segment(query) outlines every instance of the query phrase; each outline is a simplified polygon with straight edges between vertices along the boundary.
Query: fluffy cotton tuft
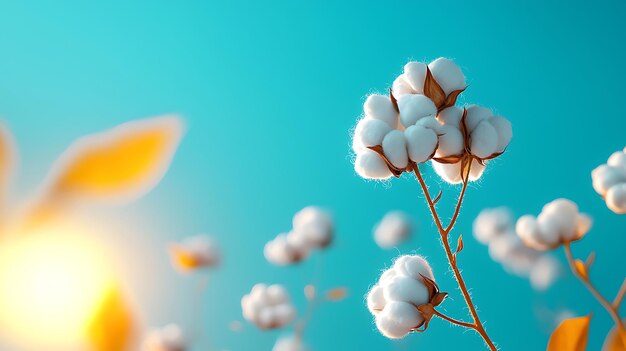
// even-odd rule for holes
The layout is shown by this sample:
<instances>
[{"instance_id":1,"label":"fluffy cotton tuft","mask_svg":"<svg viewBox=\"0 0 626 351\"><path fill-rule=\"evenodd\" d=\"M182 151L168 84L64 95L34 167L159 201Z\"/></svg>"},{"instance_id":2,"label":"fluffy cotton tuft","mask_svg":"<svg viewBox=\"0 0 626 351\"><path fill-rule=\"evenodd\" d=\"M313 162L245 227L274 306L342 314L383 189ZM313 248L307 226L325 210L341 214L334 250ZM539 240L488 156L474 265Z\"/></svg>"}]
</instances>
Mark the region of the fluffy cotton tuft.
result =
<instances>
[{"instance_id":1,"label":"fluffy cotton tuft","mask_svg":"<svg viewBox=\"0 0 626 351\"><path fill-rule=\"evenodd\" d=\"M592 184L597 193L601 195L605 199L607 207L614 212L618 214L626 214L626 149L613 153L609 158L606 164L600 166L592 171Z\"/></svg>"},{"instance_id":2,"label":"fluffy cotton tuft","mask_svg":"<svg viewBox=\"0 0 626 351\"><path fill-rule=\"evenodd\" d=\"M278 339L272 350L273 351L308 351L309 349L302 341L301 339L295 336L285 336L287 337L282 337Z\"/></svg>"},{"instance_id":3,"label":"fluffy cotton tuft","mask_svg":"<svg viewBox=\"0 0 626 351\"><path fill-rule=\"evenodd\" d=\"M431 298L427 287L424 282L422 275L434 281L433 274L429 264L423 257L406 255L398 258L392 267L382 273L377 284L373 286L367 296L367 307L375 317L377 327L384 336L394 339L405 337L412 330L421 326L424 322L424 318L416 307L429 303Z\"/></svg>"},{"instance_id":4,"label":"fluffy cotton tuft","mask_svg":"<svg viewBox=\"0 0 626 351\"><path fill-rule=\"evenodd\" d=\"M241 301L242 310L244 318L262 329L273 329L282 327L291 322L294 318L296 313L295 309L285 288L281 285L276 284L268 286L264 284L257 284L252 288L251 292L243 297Z\"/></svg>"},{"instance_id":5,"label":"fluffy cotton tuft","mask_svg":"<svg viewBox=\"0 0 626 351\"><path fill-rule=\"evenodd\" d=\"M169 248L171 258L174 265L183 271L187 271L201 268L212 267L219 265L221 258L221 253L216 241L212 238L206 235L200 235L188 238L179 243L171 244Z\"/></svg>"},{"instance_id":6,"label":"fluffy cotton tuft","mask_svg":"<svg viewBox=\"0 0 626 351\"><path fill-rule=\"evenodd\" d=\"M543 250L552 249L563 243L579 240L587 233L591 226L591 219L588 215L579 213L577 205L572 201L565 199L557 199L545 205L538 217L527 215L520 218L516 225L516 231L519 237L529 246L538 250Z\"/></svg>"},{"instance_id":7,"label":"fluffy cotton tuft","mask_svg":"<svg viewBox=\"0 0 626 351\"><path fill-rule=\"evenodd\" d=\"M373 233L374 233L374 239L378 246L385 249L393 247L408 239L411 233L412 227L409 217L404 213L400 211L391 211L386 214L379 223L375 225Z\"/></svg>"},{"instance_id":8,"label":"fluffy cotton tuft","mask_svg":"<svg viewBox=\"0 0 626 351\"><path fill-rule=\"evenodd\" d=\"M329 213L321 208L314 206L308 206L296 213L293 218L292 230L286 234L280 234L275 238L266 244L264 248L264 255L269 262L279 265L286 265L296 263L308 257L311 252L316 249L323 249L330 245L332 241L334 229L334 225L333 220Z\"/></svg>"},{"instance_id":9,"label":"fluffy cotton tuft","mask_svg":"<svg viewBox=\"0 0 626 351\"><path fill-rule=\"evenodd\" d=\"M187 342L183 330L177 325L171 324L161 328L151 330L143 341L142 348L143 351L185 351L187 348Z\"/></svg>"},{"instance_id":10,"label":"fluffy cotton tuft","mask_svg":"<svg viewBox=\"0 0 626 351\"><path fill-rule=\"evenodd\" d=\"M461 166L461 162L450 164L441 163L437 162L433 162L433 167L436 173L445 181L451 184L458 184L462 182L462 174L466 172L468 171L465 168L462 173ZM472 160L472 165L470 171L469 177L469 181L475 181L479 179L482 175L485 169L485 166L476 160Z\"/></svg>"},{"instance_id":11,"label":"fluffy cotton tuft","mask_svg":"<svg viewBox=\"0 0 626 351\"><path fill-rule=\"evenodd\" d=\"M537 290L546 290L558 276L561 268L559 262L547 254L527 247L515 233L514 218L509 209L504 207L490 209L484 209L473 222L473 230L475 238L480 242L488 246L490 256L493 260L502 264L506 271L519 276L529 278L532 286Z\"/></svg>"}]
</instances>

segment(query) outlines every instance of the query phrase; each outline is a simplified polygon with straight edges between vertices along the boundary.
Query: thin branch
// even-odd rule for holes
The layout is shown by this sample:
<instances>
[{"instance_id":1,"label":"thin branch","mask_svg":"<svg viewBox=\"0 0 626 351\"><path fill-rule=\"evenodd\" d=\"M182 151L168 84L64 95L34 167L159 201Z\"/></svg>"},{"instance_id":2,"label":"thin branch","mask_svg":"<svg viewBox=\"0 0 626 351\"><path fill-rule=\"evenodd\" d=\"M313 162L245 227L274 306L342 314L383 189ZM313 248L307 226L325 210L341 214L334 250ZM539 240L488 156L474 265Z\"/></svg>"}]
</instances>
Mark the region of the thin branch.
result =
<instances>
[{"instance_id":1,"label":"thin branch","mask_svg":"<svg viewBox=\"0 0 626 351\"><path fill-rule=\"evenodd\" d=\"M439 317L453 324L476 330L476 326L474 324L461 321L455 319L447 316L443 314L436 310L433 310L433 313Z\"/></svg>"},{"instance_id":2,"label":"thin branch","mask_svg":"<svg viewBox=\"0 0 626 351\"><path fill-rule=\"evenodd\" d=\"M566 242L564 245L564 249L567 259L569 265L574 275L580 280L596 299L605 309L613 319L616 325L620 330L624 331L624 326L618 314L617 310L594 286L589 278L581 275L576 268L574 259L571 250L570 243Z\"/></svg>"},{"instance_id":3,"label":"thin branch","mask_svg":"<svg viewBox=\"0 0 626 351\"><path fill-rule=\"evenodd\" d=\"M612 304L615 310L618 311L626 293L626 278L625 278Z\"/></svg>"},{"instance_id":4,"label":"thin branch","mask_svg":"<svg viewBox=\"0 0 626 351\"><path fill-rule=\"evenodd\" d=\"M465 177L463 178L463 182L462 189L457 202L453 216L450 222L446 228L445 230L445 234L448 235L450 231L451 231L457 219L460 212L460 210L468 184L468 180L470 172L472 162L470 159L469 163ZM462 169L461 172L463 171Z\"/></svg>"}]
</instances>

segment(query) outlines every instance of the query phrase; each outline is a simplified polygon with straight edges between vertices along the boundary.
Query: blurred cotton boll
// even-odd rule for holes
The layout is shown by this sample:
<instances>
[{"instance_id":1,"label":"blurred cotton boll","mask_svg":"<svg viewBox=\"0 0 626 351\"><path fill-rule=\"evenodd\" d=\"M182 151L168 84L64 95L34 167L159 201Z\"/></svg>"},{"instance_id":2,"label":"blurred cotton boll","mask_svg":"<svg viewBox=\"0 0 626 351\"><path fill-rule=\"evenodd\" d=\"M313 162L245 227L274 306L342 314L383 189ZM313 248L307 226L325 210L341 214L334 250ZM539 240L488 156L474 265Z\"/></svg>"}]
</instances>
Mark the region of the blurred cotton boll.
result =
<instances>
[{"instance_id":1,"label":"blurred cotton boll","mask_svg":"<svg viewBox=\"0 0 626 351\"><path fill-rule=\"evenodd\" d=\"M287 234L280 234L274 239L267 243L264 248L264 257L270 262L277 265L287 265L299 262L309 254L307 247L301 242L295 241L291 232Z\"/></svg>"},{"instance_id":2,"label":"blurred cotton boll","mask_svg":"<svg viewBox=\"0 0 626 351\"><path fill-rule=\"evenodd\" d=\"M555 248L562 244L581 239L590 229L592 221L588 215L579 213L577 205L572 201L565 199L558 199L549 203L544 206L541 213L536 217L529 215L524 216L519 219L516 225L516 232L526 245L538 250L545 250Z\"/></svg>"},{"instance_id":3,"label":"blurred cotton boll","mask_svg":"<svg viewBox=\"0 0 626 351\"><path fill-rule=\"evenodd\" d=\"M175 324L171 324L164 327L150 331L144 340L142 348L143 351L183 351L187 350L187 342L182 328Z\"/></svg>"},{"instance_id":4,"label":"blurred cotton boll","mask_svg":"<svg viewBox=\"0 0 626 351\"><path fill-rule=\"evenodd\" d=\"M214 267L220 264L221 258L221 253L216 241L212 238L206 235L199 235L187 238L182 241L183 242L170 244L169 248L171 260L176 267L183 271L190 271L202 268Z\"/></svg>"},{"instance_id":5,"label":"blurred cotton boll","mask_svg":"<svg viewBox=\"0 0 626 351\"><path fill-rule=\"evenodd\" d=\"M613 153L609 158L606 164L600 166L592 171L592 184L595 191L605 199L607 207L614 212L618 214L626 214L626 149Z\"/></svg>"},{"instance_id":6,"label":"blurred cotton boll","mask_svg":"<svg viewBox=\"0 0 626 351\"><path fill-rule=\"evenodd\" d=\"M505 207L500 207L492 209L485 209L481 211L473 223L473 232L476 239L481 243L486 244L496 237L507 233L511 228L514 220L511 211Z\"/></svg>"},{"instance_id":7,"label":"blurred cotton boll","mask_svg":"<svg viewBox=\"0 0 626 351\"><path fill-rule=\"evenodd\" d=\"M531 285L537 290L543 291L550 287L555 280L561 275L562 271L561 263L553 257L549 255L543 255L535 262L530 273L530 277Z\"/></svg>"},{"instance_id":8,"label":"blurred cotton boll","mask_svg":"<svg viewBox=\"0 0 626 351\"><path fill-rule=\"evenodd\" d=\"M461 169L461 162L450 164L441 163L433 161L433 167L436 173L445 181L451 184L458 184L463 182L462 173L467 172L467 168ZM469 181L477 181L482 175L486 167L477 160L471 160L471 166L469 176Z\"/></svg>"},{"instance_id":9,"label":"blurred cotton boll","mask_svg":"<svg viewBox=\"0 0 626 351\"><path fill-rule=\"evenodd\" d=\"M286 336L278 339L271 351L310 351L310 349L303 343L301 339L295 336Z\"/></svg>"},{"instance_id":10,"label":"blurred cotton boll","mask_svg":"<svg viewBox=\"0 0 626 351\"><path fill-rule=\"evenodd\" d=\"M375 225L373 233L374 233L374 239L378 246L385 249L396 246L409 238L412 230L411 222L408 216L404 212L398 211L391 211L386 214L379 223Z\"/></svg>"},{"instance_id":11,"label":"blurred cotton boll","mask_svg":"<svg viewBox=\"0 0 626 351\"><path fill-rule=\"evenodd\" d=\"M273 329L282 327L290 323L295 317L296 313L295 309L285 288L281 285L276 284L268 286L264 284L257 284L252 288L251 292L243 297L241 301L242 310L244 318L258 327L262 329Z\"/></svg>"},{"instance_id":12,"label":"blurred cotton boll","mask_svg":"<svg viewBox=\"0 0 626 351\"><path fill-rule=\"evenodd\" d=\"M399 257L391 268L383 272L378 281L371 289L367 296L367 307L375 317L377 327L385 337L396 339L404 337L412 330L420 327L425 321L417 306L429 303L432 297L423 277L430 279L434 282L433 274L429 264L423 257L406 255Z\"/></svg>"}]
</instances>

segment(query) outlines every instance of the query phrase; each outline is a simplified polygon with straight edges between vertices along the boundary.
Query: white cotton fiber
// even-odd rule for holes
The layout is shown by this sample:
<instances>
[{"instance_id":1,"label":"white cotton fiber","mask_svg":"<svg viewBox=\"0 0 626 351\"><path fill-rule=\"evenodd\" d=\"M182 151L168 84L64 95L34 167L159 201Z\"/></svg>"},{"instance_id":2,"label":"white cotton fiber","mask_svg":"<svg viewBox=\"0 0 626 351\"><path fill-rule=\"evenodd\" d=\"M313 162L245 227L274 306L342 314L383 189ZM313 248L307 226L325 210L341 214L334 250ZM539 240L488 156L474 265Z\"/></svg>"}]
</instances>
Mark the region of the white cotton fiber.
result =
<instances>
[{"instance_id":1,"label":"white cotton fiber","mask_svg":"<svg viewBox=\"0 0 626 351\"><path fill-rule=\"evenodd\" d=\"M389 248L394 247L406 240L410 235L412 229L411 223L407 215L400 211L391 211L385 215L381 221L375 226L373 231L375 242L382 248Z\"/></svg>"},{"instance_id":2,"label":"white cotton fiber","mask_svg":"<svg viewBox=\"0 0 626 351\"><path fill-rule=\"evenodd\" d=\"M331 243L334 229L334 225L333 220L330 214L322 208L315 206L309 206L304 208L294 215L293 220L293 225L292 236L301 237L304 243L311 249L317 249L326 247Z\"/></svg>"},{"instance_id":3,"label":"white cotton fiber","mask_svg":"<svg viewBox=\"0 0 626 351\"><path fill-rule=\"evenodd\" d=\"M531 270L530 275L531 286L536 290L543 291L550 287L559 276L561 272L561 265L556 259L549 255L544 255L536 261Z\"/></svg>"},{"instance_id":4,"label":"white cotton fiber","mask_svg":"<svg viewBox=\"0 0 626 351\"><path fill-rule=\"evenodd\" d=\"M400 119L404 127L408 127L415 124L419 119L427 117L435 117L437 113L437 109L433 102L426 96L419 94L413 94L411 95L405 95L398 98L398 105L400 112Z\"/></svg>"},{"instance_id":5,"label":"white cotton fiber","mask_svg":"<svg viewBox=\"0 0 626 351\"><path fill-rule=\"evenodd\" d=\"M495 129L498 136L498 145L495 152L501 153L506 149L510 142L512 138L512 126L510 122L503 117L499 116L494 116L488 120Z\"/></svg>"},{"instance_id":6,"label":"white cotton fiber","mask_svg":"<svg viewBox=\"0 0 626 351\"><path fill-rule=\"evenodd\" d=\"M408 62L404 67L404 73L405 81L410 85L413 94L422 94L423 92L424 84L426 76L426 64L419 62Z\"/></svg>"},{"instance_id":7,"label":"white cotton fiber","mask_svg":"<svg viewBox=\"0 0 626 351\"><path fill-rule=\"evenodd\" d=\"M423 317L415 307L409 303L398 301L391 301L385 308L376 318L376 325L383 335L392 339L397 339L405 336L414 328L422 324L424 321Z\"/></svg>"},{"instance_id":8,"label":"white cotton fiber","mask_svg":"<svg viewBox=\"0 0 626 351\"><path fill-rule=\"evenodd\" d=\"M442 124L451 126L457 128L455 129L460 129L460 124L463 114L464 109L456 106L451 106L439 112L437 117Z\"/></svg>"},{"instance_id":9,"label":"white cotton fiber","mask_svg":"<svg viewBox=\"0 0 626 351\"><path fill-rule=\"evenodd\" d=\"M466 118L465 123L469 131L472 132L476 128L480 122L490 119L493 115L491 110L487 108L476 105L471 105L466 108Z\"/></svg>"},{"instance_id":10,"label":"white cotton fiber","mask_svg":"<svg viewBox=\"0 0 626 351\"><path fill-rule=\"evenodd\" d=\"M429 299L428 290L421 280L416 279L412 277L402 275L398 275L386 281L383 287L385 301L403 301L418 305L423 303Z\"/></svg>"},{"instance_id":11,"label":"white cotton fiber","mask_svg":"<svg viewBox=\"0 0 626 351\"><path fill-rule=\"evenodd\" d=\"M367 296L367 304L369 311L373 314L378 314L385 306L387 301L384 296L384 291L382 287L376 284L370 291Z\"/></svg>"},{"instance_id":12,"label":"white cotton fiber","mask_svg":"<svg viewBox=\"0 0 626 351\"><path fill-rule=\"evenodd\" d=\"M419 281L423 281L422 275L434 281L434 276L431 268L429 264L423 257L416 255L405 255L398 258L395 262L393 268L397 275L402 275L411 277Z\"/></svg>"},{"instance_id":13,"label":"white cotton fiber","mask_svg":"<svg viewBox=\"0 0 626 351\"><path fill-rule=\"evenodd\" d=\"M295 309L291 303L289 296L286 290L283 286L277 284L268 286L264 284L257 284L252 288L251 292L243 297L241 301L242 310L244 318L262 329L270 329L279 328L291 322L295 316Z\"/></svg>"},{"instance_id":14,"label":"white cotton fiber","mask_svg":"<svg viewBox=\"0 0 626 351\"><path fill-rule=\"evenodd\" d=\"M428 161L434 154L438 144L438 138L436 133L432 129L428 129L420 126L414 125L406 129L404 133L406 140L409 158L414 162L419 164Z\"/></svg>"},{"instance_id":15,"label":"white cotton fiber","mask_svg":"<svg viewBox=\"0 0 626 351\"><path fill-rule=\"evenodd\" d=\"M383 142L383 148L385 155L391 164L398 168L402 169L408 166L408 157L406 145L406 141L404 137L404 133L398 130L393 130L384 137Z\"/></svg>"},{"instance_id":16,"label":"white cotton fiber","mask_svg":"<svg viewBox=\"0 0 626 351\"><path fill-rule=\"evenodd\" d=\"M606 194L606 203L609 208L614 212L618 214L622 214L626 213L626 183L621 183L611 187Z\"/></svg>"},{"instance_id":17,"label":"white cotton fiber","mask_svg":"<svg viewBox=\"0 0 626 351\"><path fill-rule=\"evenodd\" d=\"M366 179L377 179L382 180L390 178L392 174L384 160L374 151L367 149L358 153L355 162L355 170L360 176Z\"/></svg>"},{"instance_id":18,"label":"white cotton fiber","mask_svg":"<svg viewBox=\"0 0 626 351\"><path fill-rule=\"evenodd\" d=\"M396 78L393 83L392 87L392 91L394 95L394 97L398 98L404 95L416 93L406 79L406 75L402 74Z\"/></svg>"},{"instance_id":19,"label":"white cotton fiber","mask_svg":"<svg viewBox=\"0 0 626 351\"><path fill-rule=\"evenodd\" d=\"M278 265L286 265L298 262L305 258L309 252L308 248L301 242L295 241L290 232L289 234L280 234L274 239L267 243L264 248L264 256L269 262Z\"/></svg>"},{"instance_id":20,"label":"white cotton fiber","mask_svg":"<svg viewBox=\"0 0 626 351\"><path fill-rule=\"evenodd\" d=\"M453 164L446 164L433 161L433 167L436 173L445 181L451 184L458 184L462 182L461 171L461 161ZM475 181L479 179L482 175L485 169L485 167L476 160L472 160L472 165L470 171L469 177L469 181ZM462 171L466 173L466 170Z\"/></svg>"},{"instance_id":21,"label":"white cotton fiber","mask_svg":"<svg viewBox=\"0 0 626 351\"><path fill-rule=\"evenodd\" d=\"M436 152L435 157L439 157L458 156L463 154L464 150L464 140L461 131L457 128L450 125L445 125L441 127L438 142L439 140L438 148Z\"/></svg>"},{"instance_id":22,"label":"white cotton fiber","mask_svg":"<svg viewBox=\"0 0 626 351\"><path fill-rule=\"evenodd\" d=\"M278 339L276 343L272 349L272 351L308 351L309 349L302 341L299 337L295 336L286 336Z\"/></svg>"},{"instance_id":23,"label":"white cotton fiber","mask_svg":"<svg viewBox=\"0 0 626 351\"><path fill-rule=\"evenodd\" d=\"M498 135L496 130L488 120L484 120L475 127L471 134L471 141L470 148L472 154L480 158L487 158L496 152L498 148Z\"/></svg>"},{"instance_id":24,"label":"white cotton fiber","mask_svg":"<svg viewBox=\"0 0 626 351\"><path fill-rule=\"evenodd\" d=\"M365 118L360 120L355 129L353 137L353 149L355 152L359 152L365 148L375 146L382 145L382 142L385 135L391 131L391 128L383 121L371 118Z\"/></svg>"},{"instance_id":25,"label":"white cotton fiber","mask_svg":"<svg viewBox=\"0 0 626 351\"><path fill-rule=\"evenodd\" d=\"M623 151L617 151L610 156L607 162L608 165L611 166L619 168L626 169L626 153Z\"/></svg>"},{"instance_id":26,"label":"white cotton fiber","mask_svg":"<svg viewBox=\"0 0 626 351\"><path fill-rule=\"evenodd\" d=\"M466 87L465 82L465 78L459 66L455 64L452 60L445 58L439 58L429 64L428 66L433 76L447 95L454 91L463 89Z\"/></svg>"},{"instance_id":27,"label":"white cotton fiber","mask_svg":"<svg viewBox=\"0 0 626 351\"><path fill-rule=\"evenodd\" d=\"M142 346L142 351L185 351L187 348L187 342L183 330L177 325L171 324L161 328L151 330L143 341Z\"/></svg>"},{"instance_id":28,"label":"white cotton fiber","mask_svg":"<svg viewBox=\"0 0 626 351\"><path fill-rule=\"evenodd\" d=\"M365 116L385 122L390 128L395 128L397 124L398 118L397 112L393 106L391 101L389 97L387 96L377 94L369 95L364 104L364 110Z\"/></svg>"},{"instance_id":29,"label":"white cotton fiber","mask_svg":"<svg viewBox=\"0 0 626 351\"><path fill-rule=\"evenodd\" d=\"M621 168L608 165L605 164L598 167L592 171L592 185L595 191L600 195L605 196L608 191L612 186L623 183L626 183L626 169Z\"/></svg>"},{"instance_id":30,"label":"white cotton fiber","mask_svg":"<svg viewBox=\"0 0 626 351\"><path fill-rule=\"evenodd\" d=\"M513 222L513 216L510 210L505 207L498 207L500 208L488 209L481 211L473 223L473 230L474 236L480 243L487 244L494 238L501 235L505 235L512 230Z\"/></svg>"}]
</instances>

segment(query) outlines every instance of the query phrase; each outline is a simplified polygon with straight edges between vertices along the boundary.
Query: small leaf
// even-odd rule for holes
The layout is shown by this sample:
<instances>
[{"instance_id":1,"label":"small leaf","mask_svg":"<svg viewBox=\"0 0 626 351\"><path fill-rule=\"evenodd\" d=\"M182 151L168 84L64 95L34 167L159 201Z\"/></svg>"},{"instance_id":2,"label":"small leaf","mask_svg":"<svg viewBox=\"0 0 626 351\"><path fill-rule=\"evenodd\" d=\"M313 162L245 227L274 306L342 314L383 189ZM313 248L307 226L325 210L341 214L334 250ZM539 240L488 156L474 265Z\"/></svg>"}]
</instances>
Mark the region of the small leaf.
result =
<instances>
[{"instance_id":1,"label":"small leaf","mask_svg":"<svg viewBox=\"0 0 626 351\"><path fill-rule=\"evenodd\" d=\"M576 259L574 263L574 266L577 272L583 279L587 280L588 278L588 273L586 265L581 260L577 259Z\"/></svg>"},{"instance_id":2,"label":"small leaf","mask_svg":"<svg viewBox=\"0 0 626 351\"><path fill-rule=\"evenodd\" d=\"M439 292L434 295L430 302L433 306L439 306L445 299L448 295L448 293L444 292Z\"/></svg>"},{"instance_id":3,"label":"small leaf","mask_svg":"<svg viewBox=\"0 0 626 351\"><path fill-rule=\"evenodd\" d=\"M617 326L616 326L611 329L606 338L602 350L605 351L626 351L626 332L620 332Z\"/></svg>"},{"instance_id":4,"label":"small leaf","mask_svg":"<svg viewBox=\"0 0 626 351\"><path fill-rule=\"evenodd\" d=\"M339 301L344 299L347 295L347 288L343 287L339 287L329 290L326 294L326 298L331 301Z\"/></svg>"},{"instance_id":5,"label":"small leaf","mask_svg":"<svg viewBox=\"0 0 626 351\"><path fill-rule=\"evenodd\" d=\"M449 94L445 100L444 104L439 109L440 112L444 109L455 105L458 97L466 88L462 88L464 89L456 90L454 91Z\"/></svg>"},{"instance_id":6,"label":"small leaf","mask_svg":"<svg viewBox=\"0 0 626 351\"><path fill-rule=\"evenodd\" d=\"M441 107L445 104L446 96L444 91L439 84L434 78L430 69L426 66L426 76L424 84L424 95L431 99L437 108Z\"/></svg>"},{"instance_id":7,"label":"small leaf","mask_svg":"<svg viewBox=\"0 0 626 351\"><path fill-rule=\"evenodd\" d=\"M315 299L316 297L316 289L314 285L310 284L304 287L304 294L308 301L311 301Z\"/></svg>"},{"instance_id":8,"label":"small leaf","mask_svg":"<svg viewBox=\"0 0 626 351\"><path fill-rule=\"evenodd\" d=\"M435 281L425 276L420 273L421 278L422 277L424 285L426 286L429 293L429 297L431 298L436 295L439 291L439 289Z\"/></svg>"},{"instance_id":9,"label":"small leaf","mask_svg":"<svg viewBox=\"0 0 626 351\"><path fill-rule=\"evenodd\" d=\"M417 307L418 310L422 315L424 319L424 322L422 331L425 331L428 327L429 323L433 316L435 310L433 305L429 303L428 304L424 304Z\"/></svg>"},{"instance_id":10,"label":"small leaf","mask_svg":"<svg viewBox=\"0 0 626 351\"><path fill-rule=\"evenodd\" d=\"M585 262L585 266L586 266L589 270L595 261L595 256L596 258L595 252L592 251L587 258Z\"/></svg>"},{"instance_id":11,"label":"small leaf","mask_svg":"<svg viewBox=\"0 0 626 351\"><path fill-rule=\"evenodd\" d=\"M393 94L393 93L392 89L389 89L389 91L390 99L395 110L395 111L399 113L399 108L397 100Z\"/></svg>"},{"instance_id":12,"label":"small leaf","mask_svg":"<svg viewBox=\"0 0 626 351\"><path fill-rule=\"evenodd\" d=\"M88 339L93 351L125 351L129 349L129 345L133 337L134 329L134 324L132 314L129 308L123 298L121 293L117 288L111 287L98 307L88 326L87 333Z\"/></svg>"},{"instance_id":13,"label":"small leaf","mask_svg":"<svg viewBox=\"0 0 626 351\"><path fill-rule=\"evenodd\" d=\"M548 344L547 351L584 351L586 348L588 337L589 324L591 319L591 315L587 316L574 318L564 320L556 329L551 336Z\"/></svg>"},{"instance_id":14,"label":"small leaf","mask_svg":"<svg viewBox=\"0 0 626 351\"><path fill-rule=\"evenodd\" d=\"M458 237L456 252L454 253L458 253L462 251L464 247L463 241L462 239L462 235L459 235L459 239Z\"/></svg>"}]
</instances>

